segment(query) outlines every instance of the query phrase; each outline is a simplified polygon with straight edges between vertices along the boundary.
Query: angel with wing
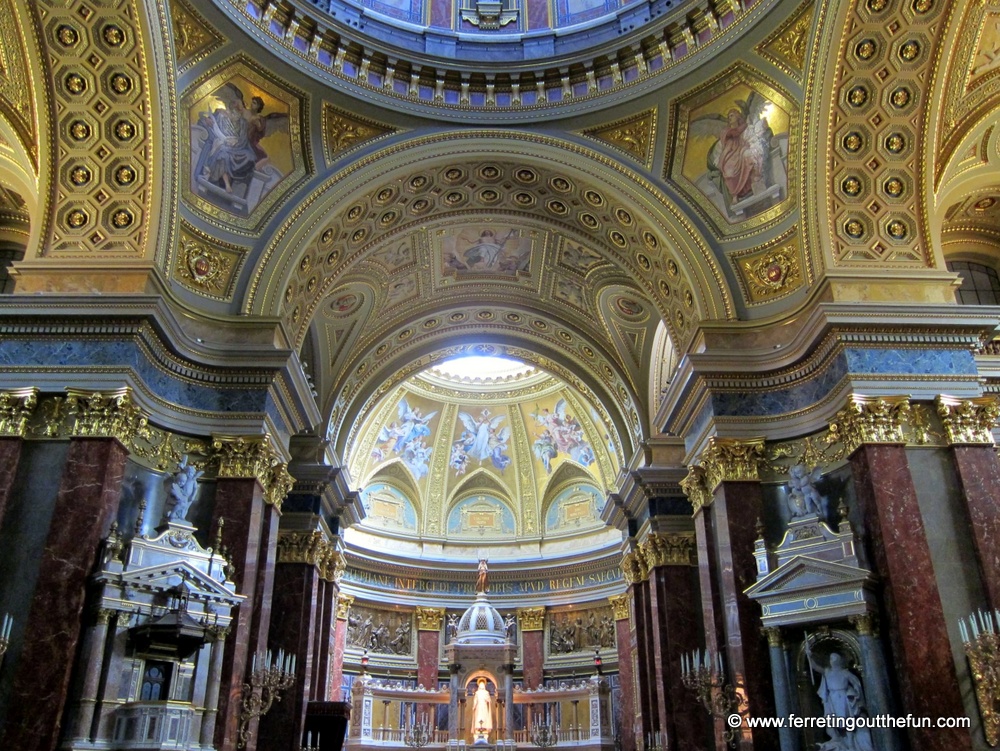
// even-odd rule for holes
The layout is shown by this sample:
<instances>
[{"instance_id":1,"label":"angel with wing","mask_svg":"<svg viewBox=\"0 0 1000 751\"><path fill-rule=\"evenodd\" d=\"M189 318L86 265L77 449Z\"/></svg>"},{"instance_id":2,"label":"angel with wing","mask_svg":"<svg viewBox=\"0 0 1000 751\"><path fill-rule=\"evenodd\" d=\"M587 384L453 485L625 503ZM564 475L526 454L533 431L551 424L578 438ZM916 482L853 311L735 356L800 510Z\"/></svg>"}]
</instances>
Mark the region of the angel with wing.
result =
<instances>
[{"instance_id":1,"label":"angel with wing","mask_svg":"<svg viewBox=\"0 0 1000 751\"><path fill-rule=\"evenodd\" d=\"M262 140L271 133L288 131L289 114L275 112L264 114L265 101L259 96L252 96L248 109L243 91L231 81L222 85L213 95L223 105L210 112L200 112L198 124L206 134L199 153L195 171L196 175L231 194L241 187L244 194L256 171L264 168L268 161L268 155L261 145Z\"/></svg>"},{"instance_id":2,"label":"angel with wing","mask_svg":"<svg viewBox=\"0 0 1000 751\"><path fill-rule=\"evenodd\" d=\"M771 168L772 143L774 135L767 121L766 112L771 102L752 90L746 100L737 100L737 106L730 108L725 116L715 113L695 118L691 123L690 133L692 137L711 137L716 139L707 156L708 178L717 191L723 196L726 209L759 194L772 193L777 197L779 192L772 189ZM766 208L769 202L759 208Z\"/></svg>"}]
</instances>

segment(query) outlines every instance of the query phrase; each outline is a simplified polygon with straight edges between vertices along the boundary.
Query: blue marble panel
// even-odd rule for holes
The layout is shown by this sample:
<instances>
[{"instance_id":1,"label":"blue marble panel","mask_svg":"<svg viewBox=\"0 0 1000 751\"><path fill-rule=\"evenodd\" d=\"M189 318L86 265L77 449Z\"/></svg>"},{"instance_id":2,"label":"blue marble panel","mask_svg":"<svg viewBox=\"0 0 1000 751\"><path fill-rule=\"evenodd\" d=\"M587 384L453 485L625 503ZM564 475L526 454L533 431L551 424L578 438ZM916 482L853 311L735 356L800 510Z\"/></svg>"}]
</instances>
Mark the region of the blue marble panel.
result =
<instances>
[{"instance_id":1,"label":"blue marble panel","mask_svg":"<svg viewBox=\"0 0 1000 751\"><path fill-rule=\"evenodd\" d=\"M414 24L422 24L424 19L424 0L360 0L363 6L388 17Z\"/></svg>"}]
</instances>

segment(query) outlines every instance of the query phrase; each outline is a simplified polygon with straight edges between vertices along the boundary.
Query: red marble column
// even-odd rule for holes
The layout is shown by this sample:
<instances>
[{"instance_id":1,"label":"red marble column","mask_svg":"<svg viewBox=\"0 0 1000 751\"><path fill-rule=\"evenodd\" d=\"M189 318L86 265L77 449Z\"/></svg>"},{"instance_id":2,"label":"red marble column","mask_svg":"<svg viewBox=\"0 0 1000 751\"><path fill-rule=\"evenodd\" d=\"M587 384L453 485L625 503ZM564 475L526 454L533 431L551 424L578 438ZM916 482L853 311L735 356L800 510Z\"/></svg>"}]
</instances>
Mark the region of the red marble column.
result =
<instances>
[{"instance_id":1,"label":"red marble column","mask_svg":"<svg viewBox=\"0 0 1000 751\"><path fill-rule=\"evenodd\" d=\"M960 488L965 501L983 589L987 596L990 610L1000 608L1000 513L996 512L1000 504L1000 464L994 446L954 446L952 450Z\"/></svg>"},{"instance_id":2,"label":"red marble column","mask_svg":"<svg viewBox=\"0 0 1000 751\"><path fill-rule=\"evenodd\" d=\"M636 686L635 681L635 662L631 647L631 633L628 594L611 598L615 618L620 697L619 701L621 724L619 731L622 751L636 751L636 742L634 727Z\"/></svg>"},{"instance_id":3,"label":"red marble column","mask_svg":"<svg viewBox=\"0 0 1000 751\"><path fill-rule=\"evenodd\" d=\"M0 437L0 526L2 526L12 490L21 454L23 443L23 438L17 437Z\"/></svg>"},{"instance_id":4,"label":"red marble column","mask_svg":"<svg viewBox=\"0 0 1000 751\"><path fill-rule=\"evenodd\" d=\"M716 488L711 508L716 536L716 555L719 591L725 615L723 622L727 652L728 677L745 686L750 717L774 717L775 709L768 645L762 634L760 606L745 595L744 591L756 581L756 561L753 554L755 545L757 520L761 518L762 493L759 481L724 481ZM775 749L779 747L778 733L775 728L757 728L743 733L740 748Z\"/></svg>"},{"instance_id":5,"label":"red marble column","mask_svg":"<svg viewBox=\"0 0 1000 751\"><path fill-rule=\"evenodd\" d=\"M331 671L329 700L334 701L342 701L347 699L342 695L344 659L346 648L349 603L354 598L340 594L337 604L337 616L334 631L334 644Z\"/></svg>"},{"instance_id":6,"label":"red marble column","mask_svg":"<svg viewBox=\"0 0 1000 751\"><path fill-rule=\"evenodd\" d=\"M699 506L694 516L696 545L698 560L698 575L700 594L702 627L705 635L704 647L714 652L724 648L724 629L721 607L716 603L721 603L718 583L720 579L715 555L716 537L709 506ZM727 747L723 738L724 729L721 719L713 724L715 747L721 749ZM695 648L702 645L696 643Z\"/></svg>"},{"instance_id":7,"label":"red marble column","mask_svg":"<svg viewBox=\"0 0 1000 751\"><path fill-rule=\"evenodd\" d=\"M0 748L22 751L54 751L57 745L83 618L87 580L93 569L99 545L109 529L120 499L127 451L118 440L111 438L72 438L45 546L42 552L33 601L22 626L31 637L25 639L14 677L9 709Z\"/></svg>"},{"instance_id":8,"label":"red marble column","mask_svg":"<svg viewBox=\"0 0 1000 751\"><path fill-rule=\"evenodd\" d=\"M429 690L436 690L438 683L439 665L440 631L418 630L417 655L417 683Z\"/></svg>"},{"instance_id":9,"label":"red marble column","mask_svg":"<svg viewBox=\"0 0 1000 751\"><path fill-rule=\"evenodd\" d=\"M265 509L262 486L256 478L220 478L217 482L215 498L215 518L225 520L222 539L232 558L236 569L233 578L238 593L248 597L238 609L225 645L215 744L218 751L235 751L237 743L242 690L250 653L257 646L251 639L251 629L258 577L258 567ZM217 536L218 521L211 537Z\"/></svg>"},{"instance_id":10,"label":"red marble column","mask_svg":"<svg viewBox=\"0 0 1000 751\"><path fill-rule=\"evenodd\" d=\"M311 695L313 701L329 701L332 692L331 675L332 661L335 650L335 641L336 605L339 587L335 581L325 578L320 580L320 610L318 614L318 627L316 637L317 668L314 672L313 690ZM340 701L339 696L334 699Z\"/></svg>"},{"instance_id":11,"label":"red marble column","mask_svg":"<svg viewBox=\"0 0 1000 751\"><path fill-rule=\"evenodd\" d=\"M307 703L312 697L312 689L315 672L320 668L314 649L319 622L318 613L321 581L317 567L312 562L282 562L273 567L273 593L271 613L270 635L275 651L280 648L297 656L295 682L280 702L276 702L259 723L257 747L269 751L297 751L304 738Z\"/></svg>"},{"instance_id":12,"label":"red marble column","mask_svg":"<svg viewBox=\"0 0 1000 751\"><path fill-rule=\"evenodd\" d=\"M525 689L536 689L542 686L544 681L544 608L536 607L534 608L522 608L517 611L518 623L518 629L521 639L521 654L523 685Z\"/></svg>"},{"instance_id":13,"label":"red marble column","mask_svg":"<svg viewBox=\"0 0 1000 751\"><path fill-rule=\"evenodd\" d=\"M711 732L709 717L693 692L685 688L681 680L681 656L701 644L701 617L697 610L691 608L691 603L698 602L697 571L690 563L653 566L649 573L650 597L654 612L653 627L656 650L657 683L659 688L657 699L661 733L665 734L664 748L668 750L705 751ZM690 538L691 553L695 552L692 534Z\"/></svg>"},{"instance_id":14,"label":"red marble column","mask_svg":"<svg viewBox=\"0 0 1000 751\"><path fill-rule=\"evenodd\" d=\"M965 713L954 664L943 610L935 579L931 556L912 478L903 445L865 444L851 455L850 464L858 501L864 518L867 540L875 567L883 586L883 605L894 654L891 661L895 666L905 712L924 717L962 717ZM966 729L910 728L909 735L911 745L924 751L954 751L971 748L971 736Z\"/></svg>"},{"instance_id":15,"label":"red marble column","mask_svg":"<svg viewBox=\"0 0 1000 751\"><path fill-rule=\"evenodd\" d=\"M636 666L635 680L636 684L636 696L634 724L634 733L638 748L646 748L646 742L658 729L658 717L656 707L655 658L653 654L651 615L648 580L633 581L630 587L634 610L634 629L633 656Z\"/></svg>"}]
</instances>

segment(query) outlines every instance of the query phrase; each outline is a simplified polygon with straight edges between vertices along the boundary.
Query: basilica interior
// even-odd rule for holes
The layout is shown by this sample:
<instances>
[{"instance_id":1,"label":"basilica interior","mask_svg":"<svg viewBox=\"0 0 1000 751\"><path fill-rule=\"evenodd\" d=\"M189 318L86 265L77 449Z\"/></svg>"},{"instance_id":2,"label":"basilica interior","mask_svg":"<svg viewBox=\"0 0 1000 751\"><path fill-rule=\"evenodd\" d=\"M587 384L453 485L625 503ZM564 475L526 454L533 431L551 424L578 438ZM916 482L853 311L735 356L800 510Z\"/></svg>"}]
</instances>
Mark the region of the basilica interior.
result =
<instances>
[{"instance_id":1,"label":"basilica interior","mask_svg":"<svg viewBox=\"0 0 1000 751\"><path fill-rule=\"evenodd\" d=\"M995 440L1000 403L1000 0L0 0L0 748L15 751L182 749L192 751L510 750L569 746L598 751L980 751L1000 745L1000 469Z\"/></svg>"}]
</instances>

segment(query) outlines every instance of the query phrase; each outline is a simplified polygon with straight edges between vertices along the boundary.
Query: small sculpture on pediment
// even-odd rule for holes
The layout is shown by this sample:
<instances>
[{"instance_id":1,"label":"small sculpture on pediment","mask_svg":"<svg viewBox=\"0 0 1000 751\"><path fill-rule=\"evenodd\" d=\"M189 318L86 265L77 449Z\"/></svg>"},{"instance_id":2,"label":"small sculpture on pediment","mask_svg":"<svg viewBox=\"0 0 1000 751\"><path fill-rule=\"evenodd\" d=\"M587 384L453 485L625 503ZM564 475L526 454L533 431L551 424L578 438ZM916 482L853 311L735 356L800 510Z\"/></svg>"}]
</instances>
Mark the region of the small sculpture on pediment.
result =
<instances>
[{"instance_id":1,"label":"small sculpture on pediment","mask_svg":"<svg viewBox=\"0 0 1000 751\"><path fill-rule=\"evenodd\" d=\"M823 477L818 467L811 470L803 464L795 464L789 470L789 488L788 507L792 518L796 519L814 514L821 517L825 514L826 499L820 495L814 484Z\"/></svg>"},{"instance_id":2,"label":"small sculpture on pediment","mask_svg":"<svg viewBox=\"0 0 1000 751\"><path fill-rule=\"evenodd\" d=\"M184 521L197 494L198 488L198 481L205 472L198 469L189 461L189 457L184 455L177 470L170 478L171 483L168 496L166 518L171 521Z\"/></svg>"}]
</instances>

